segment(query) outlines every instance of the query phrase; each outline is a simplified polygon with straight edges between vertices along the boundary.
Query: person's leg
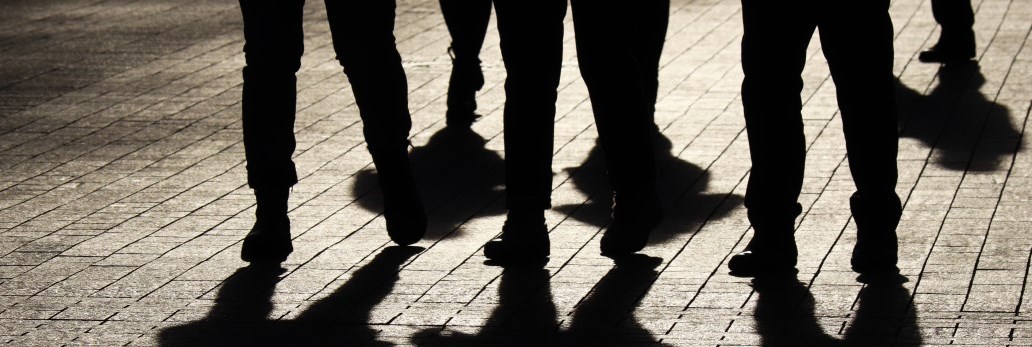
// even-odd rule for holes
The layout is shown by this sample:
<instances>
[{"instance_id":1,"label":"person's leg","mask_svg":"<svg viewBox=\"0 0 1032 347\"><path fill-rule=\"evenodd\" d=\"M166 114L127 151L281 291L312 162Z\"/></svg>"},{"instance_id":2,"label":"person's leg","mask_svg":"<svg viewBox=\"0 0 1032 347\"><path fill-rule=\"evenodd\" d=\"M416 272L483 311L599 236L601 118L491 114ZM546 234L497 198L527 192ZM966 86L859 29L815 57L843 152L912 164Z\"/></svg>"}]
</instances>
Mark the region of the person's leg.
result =
<instances>
[{"instance_id":1,"label":"person's leg","mask_svg":"<svg viewBox=\"0 0 1032 347\"><path fill-rule=\"evenodd\" d=\"M415 187L408 156L408 134L411 127L407 96L407 80L401 64L401 58L395 46L394 27L395 1L365 1L325 0L335 52L351 85L363 124L363 130L368 148L375 164L384 199L384 213L390 238L398 244L405 245L417 242L426 232L426 216Z\"/></svg>"},{"instance_id":2,"label":"person's leg","mask_svg":"<svg viewBox=\"0 0 1032 347\"><path fill-rule=\"evenodd\" d=\"M631 32L631 49L639 68L640 79L647 107L649 121L654 123L655 105L657 101L658 85L658 73L661 56L665 41L669 20L670 0L643 0L634 4L631 9L633 14Z\"/></svg>"},{"instance_id":3,"label":"person's leg","mask_svg":"<svg viewBox=\"0 0 1032 347\"><path fill-rule=\"evenodd\" d=\"M801 4L760 0L743 0L744 36L742 42L742 65L745 76L742 87L742 98L752 164L745 200L749 218L754 230L754 235L745 251L732 257L729 266L733 273L744 275L755 275L770 272L794 271L797 254L793 236L795 219L801 211L798 199L802 186L805 157L805 141L802 122L800 93L803 86L801 75L805 62L806 49L815 27L810 3Z\"/></svg>"},{"instance_id":4,"label":"person's leg","mask_svg":"<svg viewBox=\"0 0 1032 347\"><path fill-rule=\"evenodd\" d=\"M243 70L242 121L249 186L254 189L257 200L256 223L244 242L241 257L247 262L283 262L292 250L287 213L288 190L297 182L297 175L291 157L296 145L293 131L296 97L296 76L303 50L302 16L304 0L267 1L241 0L240 5L244 23L245 53L246 65Z\"/></svg>"},{"instance_id":5,"label":"person's leg","mask_svg":"<svg viewBox=\"0 0 1032 347\"><path fill-rule=\"evenodd\" d=\"M938 62L943 63L968 61L975 56L975 37L973 29L974 15L970 0L931 0L934 19L941 25L940 36L935 46L919 55L919 60L926 62Z\"/></svg>"},{"instance_id":6,"label":"person's leg","mask_svg":"<svg viewBox=\"0 0 1032 347\"><path fill-rule=\"evenodd\" d=\"M607 169L614 192L614 220L602 240L602 253L612 255L633 253L645 247L649 232L659 223L660 209L655 189L656 175L651 133L655 130L650 115L650 100L654 101L654 89L647 93L641 75L655 75L643 69L657 69L659 50L654 43L646 54L637 55L640 42L654 38L638 36L640 28L635 28L628 16L634 18L634 11L627 11L623 3L610 0L573 0L572 5L579 66L590 96L601 146L606 159ZM650 61L655 56L655 62Z\"/></svg>"},{"instance_id":7,"label":"person's leg","mask_svg":"<svg viewBox=\"0 0 1032 347\"><path fill-rule=\"evenodd\" d=\"M563 21L567 6L565 0L495 0L503 59L508 74L505 83L506 98L504 116L505 171L506 175L506 205L509 213L501 239L485 244L485 256L498 261L542 259L549 254L547 232L544 222L544 211L550 207L555 106L562 62Z\"/></svg>"},{"instance_id":8,"label":"person's leg","mask_svg":"<svg viewBox=\"0 0 1032 347\"><path fill-rule=\"evenodd\" d=\"M444 19L452 40L450 50L452 57L452 71L450 77L447 98L447 108L446 119L449 126L469 127L478 117L475 113L477 105L475 100L476 92L480 90L484 83L484 79L480 64L479 56L485 37L491 13L491 0L439 0Z\"/></svg>"},{"instance_id":9,"label":"person's leg","mask_svg":"<svg viewBox=\"0 0 1032 347\"><path fill-rule=\"evenodd\" d=\"M889 0L856 0L828 4L828 15L819 25L822 43L837 90L850 168L857 190L850 200L853 216L858 228L857 242L852 259L853 269L859 272L896 272L896 229L901 213L901 202L895 191L897 176L896 156L898 148L897 121L893 67L893 28L888 12Z\"/></svg>"}]
</instances>

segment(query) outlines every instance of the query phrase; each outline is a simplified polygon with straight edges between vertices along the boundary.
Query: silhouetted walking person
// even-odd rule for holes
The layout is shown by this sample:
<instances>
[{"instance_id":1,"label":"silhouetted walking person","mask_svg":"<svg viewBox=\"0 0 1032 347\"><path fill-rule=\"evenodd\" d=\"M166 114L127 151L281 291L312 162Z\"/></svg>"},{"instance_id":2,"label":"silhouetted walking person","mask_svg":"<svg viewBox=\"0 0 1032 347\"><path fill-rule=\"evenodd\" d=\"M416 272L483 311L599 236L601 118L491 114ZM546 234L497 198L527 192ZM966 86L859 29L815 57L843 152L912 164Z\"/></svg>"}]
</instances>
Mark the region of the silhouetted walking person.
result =
<instances>
[{"instance_id":1,"label":"silhouetted walking person","mask_svg":"<svg viewBox=\"0 0 1032 347\"><path fill-rule=\"evenodd\" d=\"M941 26L940 36L935 46L919 54L919 60L923 62L949 63L954 62L966 62L975 57L975 36L972 28L974 23L974 14L970 0L931 0L932 9L934 18Z\"/></svg>"},{"instance_id":2,"label":"silhouetted walking person","mask_svg":"<svg viewBox=\"0 0 1032 347\"><path fill-rule=\"evenodd\" d=\"M653 0L634 3L619 2L612 0L572 0L572 6L579 66L589 92L600 142L607 164L607 170L614 193L613 220L601 241L601 252L607 255L622 255L637 252L646 246L649 233L661 220L660 204L655 190L656 170L652 139L657 130L653 120L658 86L658 65L665 37L669 13L669 0Z\"/></svg>"},{"instance_id":3,"label":"silhouetted walking person","mask_svg":"<svg viewBox=\"0 0 1032 347\"><path fill-rule=\"evenodd\" d=\"M806 146L802 124L800 92L803 86L800 75L806 61L806 49L815 28L819 28L823 50L836 86L850 168L857 190L850 199L851 210L858 229L857 242L852 255L852 268L863 275L898 273L896 229L902 210L900 201L894 190L897 178L896 157L898 142L896 130L897 118L894 95L892 25L888 12L889 0L849 1L807 1L773 2L765 0L742 0L745 33L742 42L742 64L745 76L742 93L752 164L745 202L755 234L744 251L732 257L728 265L734 274L749 275L795 272L797 253L794 237L795 218L802 212L798 199L802 185Z\"/></svg>"},{"instance_id":4,"label":"silhouetted walking person","mask_svg":"<svg viewBox=\"0 0 1032 347\"><path fill-rule=\"evenodd\" d=\"M246 66L243 70L243 128L249 187L254 189L257 200L256 223L243 242L242 259L251 262L282 262L292 250L287 212L289 189L299 180L291 157L296 145L293 130L296 108L296 76L303 51L302 17L304 0L280 0L274 1L240 0L244 23ZM375 164L384 197L384 215L391 240L403 246L417 242L425 232L427 219L414 186L407 153L408 135L411 125L407 103L407 83L393 34L395 3L391 1L326 1L334 48L352 87L363 123L366 142Z\"/></svg>"},{"instance_id":5,"label":"silhouetted walking person","mask_svg":"<svg viewBox=\"0 0 1032 347\"><path fill-rule=\"evenodd\" d=\"M479 54L484 42L491 14L492 0L439 0L441 10L452 40L449 50L452 60L452 68L447 95L447 108L446 119L449 126L469 127L479 116L475 113L477 106L475 98L476 94L484 85L484 81Z\"/></svg>"},{"instance_id":6,"label":"silhouetted walking person","mask_svg":"<svg viewBox=\"0 0 1032 347\"><path fill-rule=\"evenodd\" d=\"M506 99L503 116L504 130L506 198L507 216L501 238L487 242L483 254L492 260L504 263L517 262L535 262L546 259L549 254L549 240L543 212L550 207L554 121L562 58L563 21L567 8L566 0L495 0L494 4L497 16L501 50L507 74L505 83Z\"/></svg>"}]
</instances>

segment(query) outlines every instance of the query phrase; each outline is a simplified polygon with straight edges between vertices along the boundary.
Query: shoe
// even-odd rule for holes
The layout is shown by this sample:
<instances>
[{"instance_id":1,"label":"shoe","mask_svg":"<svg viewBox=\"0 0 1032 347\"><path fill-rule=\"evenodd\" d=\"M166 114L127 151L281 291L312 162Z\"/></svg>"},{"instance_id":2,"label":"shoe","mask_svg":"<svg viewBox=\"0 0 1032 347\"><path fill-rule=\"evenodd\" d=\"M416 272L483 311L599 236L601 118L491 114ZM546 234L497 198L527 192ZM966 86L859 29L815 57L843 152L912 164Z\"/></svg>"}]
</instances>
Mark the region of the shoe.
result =
<instances>
[{"instance_id":1,"label":"shoe","mask_svg":"<svg viewBox=\"0 0 1032 347\"><path fill-rule=\"evenodd\" d=\"M468 128L481 116L474 112L477 110L476 93L484 86L484 77L481 68L479 59L452 59L452 71L450 77L447 98L446 122L449 127Z\"/></svg>"},{"instance_id":2,"label":"shoe","mask_svg":"<svg viewBox=\"0 0 1032 347\"><path fill-rule=\"evenodd\" d=\"M285 215L281 218L259 218L244 240L241 252L241 259L247 262L259 264L277 264L283 262L293 250L291 242L289 220Z\"/></svg>"},{"instance_id":3,"label":"shoe","mask_svg":"<svg viewBox=\"0 0 1032 347\"><path fill-rule=\"evenodd\" d=\"M401 246L407 246L420 241L425 234L427 227L427 220L425 210L411 180L402 180L390 183L391 188L387 188L382 185L384 192L384 216L388 234L392 241Z\"/></svg>"},{"instance_id":4,"label":"shoe","mask_svg":"<svg viewBox=\"0 0 1032 347\"><path fill-rule=\"evenodd\" d=\"M869 277L890 277L900 274L897 265L898 242L896 230L902 211L901 201L894 193L882 194L878 196L865 196L855 192L850 199L851 211L857 226L857 241L852 253L851 266L854 271Z\"/></svg>"},{"instance_id":5,"label":"shoe","mask_svg":"<svg viewBox=\"0 0 1032 347\"><path fill-rule=\"evenodd\" d=\"M384 206L384 216L388 234L392 241L401 246L406 246L418 242L425 234L427 227L427 220L425 210L418 194L408 157L406 147L399 147L389 152L385 152L370 150L377 170L377 176L383 196Z\"/></svg>"},{"instance_id":6,"label":"shoe","mask_svg":"<svg viewBox=\"0 0 1032 347\"><path fill-rule=\"evenodd\" d=\"M601 254L605 256L622 256L635 253L643 249L646 245L651 231L658 225L662 218L662 214L658 198L654 192L642 198L629 198L623 199L619 196L616 197L613 209L613 222L605 232L600 243Z\"/></svg>"},{"instance_id":7,"label":"shoe","mask_svg":"<svg viewBox=\"0 0 1032 347\"><path fill-rule=\"evenodd\" d=\"M930 49L920 53L918 57L919 61L927 63L959 63L971 61L975 56L975 40L973 31L968 31L963 33L953 33L946 35L942 35L936 45Z\"/></svg>"},{"instance_id":8,"label":"shoe","mask_svg":"<svg viewBox=\"0 0 1032 347\"><path fill-rule=\"evenodd\" d=\"M530 222L508 219L504 224L501 237L490 241L484 247L484 255L492 261L504 264L516 265L520 264L531 265L546 262L550 252L550 244L547 227L544 223Z\"/></svg>"},{"instance_id":9,"label":"shoe","mask_svg":"<svg viewBox=\"0 0 1032 347\"><path fill-rule=\"evenodd\" d=\"M731 257L727 265L732 275L739 277L782 277L786 275L793 275L797 273L796 265L798 252L790 230L779 235L771 235L763 237L754 236L743 251ZM756 235L763 235L758 231Z\"/></svg>"}]
</instances>

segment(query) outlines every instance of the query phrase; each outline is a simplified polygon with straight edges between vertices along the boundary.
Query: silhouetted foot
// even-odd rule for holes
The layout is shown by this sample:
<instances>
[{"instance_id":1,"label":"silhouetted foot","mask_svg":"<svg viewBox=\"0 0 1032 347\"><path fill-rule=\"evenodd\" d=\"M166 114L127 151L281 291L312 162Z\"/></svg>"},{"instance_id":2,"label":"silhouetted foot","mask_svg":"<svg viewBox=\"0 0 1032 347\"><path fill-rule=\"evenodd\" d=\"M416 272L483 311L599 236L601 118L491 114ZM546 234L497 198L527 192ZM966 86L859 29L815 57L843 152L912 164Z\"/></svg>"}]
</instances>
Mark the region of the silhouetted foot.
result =
<instances>
[{"instance_id":1,"label":"silhouetted foot","mask_svg":"<svg viewBox=\"0 0 1032 347\"><path fill-rule=\"evenodd\" d=\"M425 234L427 227L427 219L424 208L412 182L408 181L398 182L397 186L384 190L384 216L388 234L392 241L401 246L406 246L420 241Z\"/></svg>"},{"instance_id":2,"label":"silhouetted foot","mask_svg":"<svg viewBox=\"0 0 1032 347\"><path fill-rule=\"evenodd\" d=\"M242 246L241 259L254 264L277 264L283 262L293 250L291 242L289 220L285 215L280 218L259 218L249 233L245 238Z\"/></svg>"},{"instance_id":3,"label":"silhouetted foot","mask_svg":"<svg viewBox=\"0 0 1032 347\"><path fill-rule=\"evenodd\" d=\"M650 233L659 223L662 218L662 214L658 198L655 194L648 194L643 198L622 198L617 195L613 215L613 222L605 232L600 242L601 254L607 256L619 256L631 254L640 251L646 246Z\"/></svg>"},{"instance_id":4,"label":"silhouetted foot","mask_svg":"<svg viewBox=\"0 0 1032 347\"><path fill-rule=\"evenodd\" d=\"M754 237L744 251L732 256L727 264L732 276L745 277L782 277L788 275L794 275L798 272L795 267L797 259L797 250L793 237L768 237L759 241Z\"/></svg>"},{"instance_id":5,"label":"silhouetted foot","mask_svg":"<svg viewBox=\"0 0 1032 347\"><path fill-rule=\"evenodd\" d=\"M492 261L505 265L534 265L546 263L550 252L550 245L547 228L544 223L508 219L505 223L501 237L490 241L484 246L484 255Z\"/></svg>"},{"instance_id":6,"label":"silhouetted foot","mask_svg":"<svg viewBox=\"0 0 1032 347\"><path fill-rule=\"evenodd\" d=\"M902 205L900 200L894 192L882 194L868 194L854 193L850 199L850 205L854 220L857 226L857 241L852 253L851 262L852 269L864 276L874 278L893 277L898 275L897 260L898 244L896 229L902 213Z\"/></svg>"},{"instance_id":7,"label":"silhouetted foot","mask_svg":"<svg viewBox=\"0 0 1032 347\"><path fill-rule=\"evenodd\" d=\"M946 64L953 63L962 63L971 61L975 56L974 38L955 41L941 41L930 49L920 53L918 58L920 62L931 63L942 63ZM966 44L956 43L958 42L970 42Z\"/></svg>"},{"instance_id":8,"label":"silhouetted foot","mask_svg":"<svg viewBox=\"0 0 1032 347\"><path fill-rule=\"evenodd\" d=\"M479 59L452 59L452 70L449 82L447 101L448 110L446 114L446 123L450 127L468 128L481 116L475 113L477 107L476 98L476 92L480 90L484 84L484 78Z\"/></svg>"},{"instance_id":9,"label":"silhouetted foot","mask_svg":"<svg viewBox=\"0 0 1032 347\"><path fill-rule=\"evenodd\" d=\"M897 265L897 241L894 233L887 232L883 235L858 235L858 239L853 251L851 259L851 266L854 271L864 276L872 278L891 277L897 276L899 272Z\"/></svg>"}]
</instances>

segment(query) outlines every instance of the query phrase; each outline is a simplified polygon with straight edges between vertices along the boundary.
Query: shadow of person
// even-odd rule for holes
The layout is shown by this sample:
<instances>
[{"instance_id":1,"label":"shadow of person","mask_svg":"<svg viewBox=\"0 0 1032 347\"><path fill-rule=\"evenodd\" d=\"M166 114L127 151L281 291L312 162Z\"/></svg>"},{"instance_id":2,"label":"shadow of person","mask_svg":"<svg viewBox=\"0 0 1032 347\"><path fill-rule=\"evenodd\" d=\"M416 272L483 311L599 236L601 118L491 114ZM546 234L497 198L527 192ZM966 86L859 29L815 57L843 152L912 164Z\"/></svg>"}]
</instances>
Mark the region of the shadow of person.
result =
<instances>
[{"instance_id":1,"label":"shadow of person","mask_svg":"<svg viewBox=\"0 0 1032 347\"><path fill-rule=\"evenodd\" d=\"M503 205L492 203L504 194L504 159L496 152L485 148L486 140L470 128L446 127L432 135L426 145L413 149L410 154L417 186L427 208L430 225L426 236L433 238L460 231L459 227L474 215L499 215L505 212ZM378 190L375 170L371 169L362 169L356 176L353 191L360 206L370 211L382 212L382 198ZM446 204L452 204L447 208L441 208Z\"/></svg>"},{"instance_id":2,"label":"shadow of person","mask_svg":"<svg viewBox=\"0 0 1032 347\"><path fill-rule=\"evenodd\" d=\"M501 346L532 346L541 344L558 330L557 312L553 302L549 283L550 275L547 269L536 267L509 267L502 273L498 287L498 302L484 325L476 335L452 332L448 334L436 328L423 330L412 337L412 342L419 346L480 346L484 345Z\"/></svg>"},{"instance_id":3,"label":"shadow of person","mask_svg":"<svg viewBox=\"0 0 1032 347\"><path fill-rule=\"evenodd\" d=\"M900 136L917 139L929 147L934 146L933 159L936 164L951 170L990 171L1000 169L1003 162L1020 148L1021 134L1010 121L1008 108L991 100L979 90L987 82L976 62L968 64L951 64L942 66L938 72L938 85L926 96L897 80L897 98L900 110Z\"/></svg>"},{"instance_id":4,"label":"shadow of person","mask_svg":"<svg viewBox=\"0 0 1032 347\"><path fill-rule=\"evenodd\" d=\"M663 134L657 131L653 135L658 176L657 189L661 203L664 208L664 220L650 236L649 244L659 244L669 241L679 234L692 230L693 225L708 219L717 219L726 215L730 208L742 203L742 197L734 194L713 194L705 193L710 178L708 173L698 166L680 159L674 151L672 142ZM612 190L606 172L605 157L597 141L587 158L579 167L564 169L569 173L574 187L588 196L589 200L581 204L560 205L555 209L570 215L578 221L602 227L611 223Z\"/></svg>"},{"instance_id":5,"label":"shadow of person","mask_svg":"<svg viewBox=\"0 0 1032 347\"><path fill-rule=\"evenodd\" d=\"M580 303L572 317L569 328L550 341L547 345L562 346L621 346L631 344L657 346L661 346L651 333L638 322L633 313L637 303L647 292L659 274L656 269L661 263L663 259L640 254L616 258L616 265L598 282L590 295Z\"/></svg>"},{"instance_id":6,"label":"shadow of person","mask_svg":"<svg viewBox=\"0 0 1032 347\"><path fill-rule=\"evenodd\" d=\"M836 339L823 330L815 315L815 299L807 286L792 277L762 281L755 280L753 285L757 298L754 316L757 332L761 335L762 346L918 346L921 342L918 332L916 313L912 306L909 292L899 283L879 283L865 285L859 295L858 306L854 319L847 328L842 339Z\"/></svg>"},{"instance_id":7,"label":"shadow of person","mask_svg":"<svg viewBox=\"0 0 1032 347\"><path fill-rule=\"evenodd\" d=\"M394 246L386 248L369 262L353 273L346 283L331 294L306 309L291 320L273 320L268 317L273 308L272 299L276 284L283 269L252 266L242 268L227 279L218 292L214 305L206 317L201 320L165 329L158 334L160 346L238 346L250 345L263 346L270 345L299 346L346 345L380 345L375 342L376 333L368 325L370 311L389 294L398 278L398 271L409 258L421 252L423 248Z\"/></svg>"}]
</instances>

